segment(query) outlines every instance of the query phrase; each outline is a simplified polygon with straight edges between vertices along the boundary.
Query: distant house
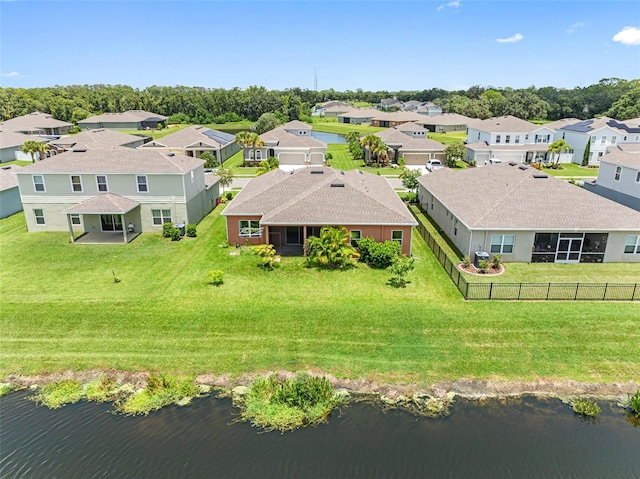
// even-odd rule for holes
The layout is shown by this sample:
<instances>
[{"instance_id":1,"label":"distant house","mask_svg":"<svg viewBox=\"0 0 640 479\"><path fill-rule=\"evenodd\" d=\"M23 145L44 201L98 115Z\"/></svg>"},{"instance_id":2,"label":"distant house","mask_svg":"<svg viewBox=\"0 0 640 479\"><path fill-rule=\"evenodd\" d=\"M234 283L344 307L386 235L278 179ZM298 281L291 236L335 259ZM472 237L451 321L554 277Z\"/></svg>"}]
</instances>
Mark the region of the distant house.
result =
<instances>
[{"instance_id":1,"label":"distant house","mask_svg":"<svg viewBox=\"0 0 640 479\"><path fill-rule=\"evenodd\" d=\"M326 167L308 167L289 172L275 170L251 180L228 205L221 215L226 217L228 242L234 244L273 244L280 254L306 255L306 241L311 236L317 236L323 226L342 226L350 232L353 243L364 237L372 237L377 241L392 240L401 243L403 254L410 255L411 247L412 229L417 223L407 208L384 177L355 170L341 171Z\"/></svg>"},{"instance_id":2,"label":"distant house","mask_svg":"<svg viewBox=\"0 0 640 479\"><path fill-rule=\"evenodd\" d=\"M32 161L30 154L21 152L21 149L26 141L34 141L40 143L44 143L48 141L48 138L29 135L12 131L0 130L0 163L8 162L16 160L28 161ZM39 159L39 154L36 152L34 156L35 159Z\"/></svg>"},{"instance_id":3,"label":"distant house","mask_svg":"<svg viewBox=\"0 0 640 479\"><path fill-rule=\"evenodd\" d=\"M354 108L346 112L338 115L337 114L338 122L342 123L353 124L359 124L370 123L373 118L377 116L381 113L379 110L368 108Z\"/></svg>"},{"instance_id":4,"label":"distant house","mask_svg":"<svg viewBox=\"0 0 640 479\"><path fill-rule=\"evenodd\" d=\"M640 212L636 211L541 172L534 168L514 162L456 171L445 168L419 178L419 195L421 206L463 254L474 257L475 252L501 253L505 262L599 263L604 262L640 262Z\"/></svg>"},{"instance_id":5,"label":"distant house","mask_svg":"<svg viewBox=\"0 0 640 479\"><path fill-rule=\"evenodd\" d=\"M420 106L415 110L418 114L429 116L435 116L442 115L443 111L442 107L436 105L430 102L426 102Z\"/></svg>"},{"instance_id":6,"label":"distant house","mask_svg":"<svg viewBox=\"0 0 640 479\"><path fill-rule=\"evenodd\" d=\"M130 110L122 113L105 113L100 115L96 115L77 122L78 126L83 129L98 129L103 128L127 130L157 129L159 125L165 126L168 118L162 115L141 110Z\"/></svg>"},{"instance_id":7,"label":"distant house","mask_svg":"<svg viewBox=\"0 0 640 479\"><path fill-rule=\"evenodd\" d=\"M260 139L265 143L262 148L243 148L244 161L257 163L270 157L278 158L280 169L290 170L310 165L324 165L327 144L311 137L311 126L300 121L295 120L260 135Z\"/></svg>"},{"instance_id":8,"label":"distant house","mask_svg":"<svg viewBox=\"0 0 640 479\"><path fill-rule=\"evenodd\" d=\"M399 109L402 107L403 103L397 99L395 98L385 98L380 101L380 108L383 110L387 110L391 108L395 108Z\"/></svg>"},{"instance_id":9,"label":"distant house","mask_svg":"<svg viewBox=\"0 0 640 479\"><path fill-rule=\"evenodd\" d=\"M445 163L445 159L444 152L445 146L438 142L427 138L427 130L421 126L415 123L405 123L398 126L384 130L375 134L383 140L387 146L389 152L389 156L392 163L397 163L400 158L404 158L405 164L408 167L417 166L424 167L427 161L434 159L438 159Z\"/></svg>"},{"instance_id":10,"label":"distant house","mask_svg":"<svg viewBox=\"0 0 640 479\"><path fill-rule=\"evenodd\" d=\"M431 132L443 133L452 132L466 132L468 125L474 120L466 116L455 113L444 113L434 116L426 116L416 121L416 123L422 125Z\"/></svg>"},{"instance_id":11,"label":"distant house","mask_svg":"<svg viewBox=\"0 0 640 479\"><path fill-rule=\"evenodd\" d=\"M420 121L423 117L417 113L406 111L397 111L395 112L380 112L372 118L370 122L371 126L388 128L397 126L404 123Z\"/></svg>"},{"instance_id":12,"label":"distant house","mask_svg":"<svg viewBox=\"0 0 640 479\"><path fill-rule=\"evenodd\" d=\"M574 149L573 162L580 164L584 161L584 153L589 142L589 148L588 163L597 166L609 147L622 143L640 143L640 127L631 120L622 122L606 117L600 117L563 126L556 130L556 139L562 138Z\"/></svg>"},{"instance_id":13,"label":"distant house","mask_svg":"<svg viewBox=\"0 0 640 479\"><path fill-rule=\"evenodd\" d=\"M20 197L20 193L18 185L18 181L15 172L21 167L17 166L7 166L0 168L0 218L4 218L14 214L20 211L23 209Z\"/></svg>"},{"instance_id":14,"label":"distant house","mask_svg":"<svg viewBox=\"0 0 640 479\"><path fill-rule=\"evenodd\" d=\"M330 100L323 103L315 107L312 112L312 116L331 117L335 117L339 114L346 112L354 108L350 105L341 101Z\"/></svg>"},{"instance_id":15,"label":"distant house","mask_svg":"<svg viewBox=\"0 0 640 479\"><path fill-rule=\"evenodd\" d=\"M521 163L542 162L547 159L547 150L553 139L556 131L544 126L539 126L513 116L504 116L481 120L474 120L468 125L467 140L467 151L466 162L474 160L477 164L498 160L505 162L514 161Z\"/></svg>"},{"instance_id":16,"label":"distant house","mask_svg":"<svg viewBox=\"0 0 640 479\"><path fill-rule=\"evenodd\" d=\"M584 181L584 189L634 209L640 212L640 143L619 143L617 146L609 147L606 154L600 158L597 180L590 182Z\"/></svg>"},{"instance_id":17,"label":"distant house","mask_svg":"<svg viewBox=\"0 0 640 479\"><path fill-rule=\"evenodd\" d=\"M56 147L58 152L81 148L88 149L110 149L118 147L129 148L136 148L143 145L146 140L150 140L150 138L135 135L131 135L108 129L100 128L101 129L87 130L74 135L64 136L58 139L50 141L50 145Z\"/></svg>"},{"instance_id":18,"label":"distant house","mask_svg":"<svg viewBox=\"0 0 640 479\"><path fill-rule=\"evenodd\" d=\"M131 224L136 234L142 232L160 232L164 222L181 223L197 223L214 208L218 193L218 177L205 174L202 160L177 154L126 148L119 148L110 150L72 150L22 168L16 173L18 180L28 231L69 231L72 241L81 233L116 233L115 238L126 242L132 238L127 226Z\"/></svg>"},{"instance_id":19,"label":"distant house","mask_svg":"<svg viewBox=\"0 0 640 479\"><path fill-rule=\"evenodd\" d=\"M144 144L141 149L159 149L179 153L198 158L205 152L211 153L220 163L225 161L241 149L240 145L235 142L235 136L231 134L197 125L193 125L158 139Z\"/></svg>"},{"instance_id":20,"label":"distant house","mask_svg":"<svg viewBox=\"0 0 640 479\"><path fill-rule=\"evenodd\" d=\"M28 135L51 136L57 136L67 134L73 128L73 124L55 119L52 115L40 112L35 112L25 115L3 121L0 125L0 130L9 132L10 131L22 133Z\"/></svg>"}]
</instances>

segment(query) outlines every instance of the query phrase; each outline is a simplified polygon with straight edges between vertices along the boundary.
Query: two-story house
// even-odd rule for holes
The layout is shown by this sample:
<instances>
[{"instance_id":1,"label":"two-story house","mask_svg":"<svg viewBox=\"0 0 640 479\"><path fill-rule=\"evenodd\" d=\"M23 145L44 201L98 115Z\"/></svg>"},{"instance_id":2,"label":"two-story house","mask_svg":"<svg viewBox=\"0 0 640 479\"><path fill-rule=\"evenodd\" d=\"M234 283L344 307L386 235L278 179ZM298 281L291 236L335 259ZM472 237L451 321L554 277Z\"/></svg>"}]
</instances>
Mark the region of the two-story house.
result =
<instances>
[{"instance_id":1,"label":"two-story house","mask_svg":"<svg viewBox=\"0 0 640 479\"><path fill-rule=\"evenodd\" d=\"M600 164L597 179L590 182L584 181L585 189L634 209L640 212L640 143L620 143L613 147L609 147L607 153L600 158Z\"/></svg>"},{"instance_id":2,"label":"two-story house","mask_svg":"<svg viewBox=\"0 0 640 479\"><path fill-rule=\"evenodd\" d=\"M125 148L111 150L97 150L75 149L27 166L16 172L28 230L32 232L41 231L69 231L72 242L78 235L100 233L117 233L124 243L131 239L131 233L160 232L164 223L197 223L214 208L218 193L219 177L205 173L202 160L178 154Z\"/></svg>"},{"instance_id":3,"label":"two-story house","mask_svg":"<svg viewBox=\"0 0 640 479\"><path fill-rule=\"evenodd\" d=\"M554 141L554 130L544 126L539 126L513 116L503 116L482 120L475 120L470 123L467 130L467 152L466 161L474 161L478 164L491 162L497 160L505 162L514 161L520 163L528 163L546 161L548 145Z\"/></svg>"},{"instance_id":4,"label":"two-story house","mask_svg":"<svg viewBox=\"0 0 640 479\"><path fill-rule=\"evenodd\" d=\"M588 144L587 162L591 165L598 165L609 147L622 143L635 143L640 142L640 127L626 121L621 122L607 117L601 117L593 119L585 120L561 127L557 130L556 139L562 138L574 149L573 162L579 164L583 163Z\"/></svg>"}]
</instances>

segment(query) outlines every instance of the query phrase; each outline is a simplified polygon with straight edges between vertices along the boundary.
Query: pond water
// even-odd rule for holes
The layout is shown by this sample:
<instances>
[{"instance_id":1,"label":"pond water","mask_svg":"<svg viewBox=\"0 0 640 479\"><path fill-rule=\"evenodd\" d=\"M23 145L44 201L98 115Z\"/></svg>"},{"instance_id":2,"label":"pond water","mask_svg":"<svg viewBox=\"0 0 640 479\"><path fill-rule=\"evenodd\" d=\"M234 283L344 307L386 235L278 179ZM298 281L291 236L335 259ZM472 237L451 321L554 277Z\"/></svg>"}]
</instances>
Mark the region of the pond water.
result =
<instances>
[{"instance_id":1,"label":"pond water","mask_svg":"<svg viewBox=\"0 0 640 479\"><path fill-rule=\"evenodd\" d=\"M371 404L354 404L331 416L328 424L283 434L275 432L263 433L247 424L235 422L237 411L227 399L202 398L185 407L170 407L145 417L127 417L111 414L111 404L80 403L57 410L50 410L25 399L29 393L19 392L0 399L1 422L0 437L0 477L5 478L213 478L457 478L640 478L640 427L634 427L622 410L613 404L600 403L603 410L596 424L576 417L568 406L558 401L541 401L530 397L506 402L490 401L483 404L461 400L455 403L449 417L436 419L418 418L402 411L383 412Z\"/></svg>"},{"instance_id":2,"label":"pond water","mask_svg":"<svg viewBox=\"0 0 640 479\"><path fill-rule=\"evenodd\" d=\"M324 142L328 144L330 143L339 144L346 144L347 142L344 135L333 133L320 132L316 131L311 131L311 136L316 139L320 141Z\"/></svg>"}]
</instances>

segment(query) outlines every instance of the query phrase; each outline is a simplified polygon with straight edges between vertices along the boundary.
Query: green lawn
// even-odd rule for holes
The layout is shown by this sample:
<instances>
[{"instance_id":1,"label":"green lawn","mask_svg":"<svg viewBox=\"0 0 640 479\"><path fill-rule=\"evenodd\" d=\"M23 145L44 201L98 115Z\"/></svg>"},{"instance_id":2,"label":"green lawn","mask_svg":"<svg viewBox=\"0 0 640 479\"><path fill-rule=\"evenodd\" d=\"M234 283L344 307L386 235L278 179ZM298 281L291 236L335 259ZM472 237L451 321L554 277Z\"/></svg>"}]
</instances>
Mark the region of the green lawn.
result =
<instances>
[{"instance_id":1,"label":"green lawn","mask_svg":"<svg viewBox=\"0 0 640 479\"><path fill-rule=\"evenodd\" d=\"M124 133L134 135L142 135L150 137L154 140L156 140L163 137L181 130L192 125L186 124L180 124L176 125L172 125L160 130L116 130Z\"/></svg>"},{"instance_id":2,"label":"green lawn","mask_svg":"<svg viewBox=\"0 0 640 479\"><path fill-rule=\"evenodd\" d=\"M597 177L598 173L598 168L588 168L576 164L571 163L567 164L560 164L560 169L545 168L541 171L550 175L558 177L573 178L590 178Z\"/></svg>"},{"instance_id":3,"label":"green lawn","mask_svg":"<svg viewBox=\"0 0 640 479\"><path fill-rule=\"evenodd\" d=\"M327 119L320 119L314 118L312 125L312 130L316 131L341 134L344 135L355 130L363 135L372 134L386 129L384 128L372 127L367 124L360 125L340 123L333 118Z\"/></svg>"},{"instance_id":4,"label":"green lawn","mask_svg":"<svg viewBox=\"0 0 640 479\"><path fill-rule=\"evenodd\" d=\"M258 168L256 167L242 167L243 161L243 150L240 150L233 155L224 162L224 166L227 168L231 168L233 175L237 177L251 177L256 176Z\"/></svg>"},{"instance_id":5,"label":"green lawn","mask_svg":"<svg viewBox=\"0 0 640 479\"><path fill-rule=\"evenodd\" d=\"M241 131L246 131L250 129L254 122L246 121L239 122L230 122L222 124L210 124L204 125L212 129L230 133L235 135L237 133Z\"/></svg>"},{"instance_id":6,"label":"green lawn","mask_svg":"<svg viewBox=\"0 0 640 479\"><path fill-rule=\"evenodd\" d=\"M349 153L347 144L327 144L327 153L332 153L332 159L327 162L334 168L347 171L347 170L360 169L374 174L378 174L390 177L395 177L399 176L399 169L390 167L380 168L372 168L364 166L364 161L354 161Z\"/></svg>"},{"instance_id":7,"label":"green lawn","mask_svg":"<svg viewBox=\"0 0 640 479\"><path fill-rule=\"evenodd\" d=\"M458 142L463 142L467 137L466 132L460 132L438 133L432 133L428 133L428 137L445 145L447 145Z\"/></svg>"},{"instance_id":8,"label":"green lawn","mask_svg":"<svg viewBox=\"0 0 640 479\"><path fill-rule=\"evenodd\" d=\"M380 381L410 381L422 385L460 377L523 380L539 378L596 381L628 381L640 377L638 350L640 342L640 317L637 304L623 303L525 302L465 302L421 239L415 237L413 249L417 264L405 289L388 287L386 273L361 266L345 272L306 269L302 258L284 258L276 270L269 272L256 267L256 258L249 255L230 256L231 249L220 247L226 237L221 205L198 225L198 238L172 243L155 234L143 234L127 245L70 245L67 233L26 233L23 213L0 220L2 302L0 306L0 374L115 368L121 370L157 370L174 374L227 373L234 375L251 371L315 369L342 377L365 378ZM215 269L225 270L225 283L218 288L207 284L207 271ZM114 285L112 270L122 279Z\"/></svg>"},{"instance_id":9,"label":"green lawn","mask_svg":"<svg viewBox=\"0 0 640 479\"><path fill-rule=\"evenodd\" d=\"M32 164L32 161L28 160L27 161L17 160L12 160L14 161L5 162L1 163L0 166L4 167L5 166L10 166L14 165L19 166L26 166Z\"/></svg>"}]
</instances>

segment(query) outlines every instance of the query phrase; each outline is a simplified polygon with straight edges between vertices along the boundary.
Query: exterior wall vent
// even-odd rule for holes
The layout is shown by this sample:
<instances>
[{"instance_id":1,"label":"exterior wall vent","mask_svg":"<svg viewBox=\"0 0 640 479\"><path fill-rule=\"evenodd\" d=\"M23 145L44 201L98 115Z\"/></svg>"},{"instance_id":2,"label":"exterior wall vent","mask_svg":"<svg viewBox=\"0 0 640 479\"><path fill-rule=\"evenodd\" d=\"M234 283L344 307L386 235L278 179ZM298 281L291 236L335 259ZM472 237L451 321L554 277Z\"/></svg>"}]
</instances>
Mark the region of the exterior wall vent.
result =
<instances>
[{"instance_id":1,"label":"exterior wall vent","mask_svg":"<svg viewBox=\"0 0 640 479\"><path fill-rule=\"evenodd\" d=\"M176 156L175 155L175 153L171 152L166 155L170 157Z\"/></svg>"}]
</instances>

